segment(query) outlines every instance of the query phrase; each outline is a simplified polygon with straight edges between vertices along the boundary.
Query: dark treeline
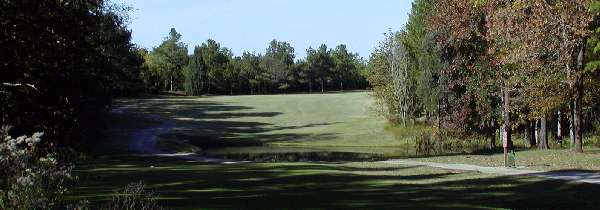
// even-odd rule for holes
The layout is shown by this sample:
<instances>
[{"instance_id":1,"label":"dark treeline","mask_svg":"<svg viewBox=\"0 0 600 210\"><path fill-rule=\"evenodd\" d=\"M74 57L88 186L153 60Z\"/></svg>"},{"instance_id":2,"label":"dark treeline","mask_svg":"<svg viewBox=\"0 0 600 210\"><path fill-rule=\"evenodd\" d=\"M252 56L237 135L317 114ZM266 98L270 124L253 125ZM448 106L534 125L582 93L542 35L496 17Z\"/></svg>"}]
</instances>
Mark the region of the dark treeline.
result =
<instances>
[{"instance_id":1,"label":"dark treeline","mask_svg":"<svg viewBox=\"0 0 600 210\"><path fill-rule=\"evenodd\" d=\"M512 144L511 137L519 133L532 147L549 148L550 130L557 144L570 143L576 151L581 152L584 135L598 134L600 130L600 87L599 20L600 4L597 0L548 1L544 0L520 1L488 0L477 1L463 0L415 0L408 23L402 31L389 33L376 52L369 58L368 77L381 108L381 113L392 121L406 125L422 120L437 128L438 140L443 138L441 132L462 137L477 135L489 138L491 147L496 147L498 132ZM562 141L569 137L569 141Z\"/></svg>"},{"instance_id":2,"label":"dark treeline","mask_svg":"<svg viewBox=\"0 0 600 210\"><path fill-rule=\"evenodd\" d=\"M0 125L12 125L11 135L18 136L43 131L46 145L80 145L80 141L96 136L103 127L102 116L111 105L111 100L114 96L135 94L145 89L139 76L143 63L143 58L139 56L138 50L131 42L131 33L126 27L128 8L100 0L71 0L55 1L9 0L0 2L0 101Z\"/></svg>"},{"instance_id":3,"label":"dark treeline","mask_svg":"<svg viewBox=\"0 0 600 210\"><path fill-rule=\"evenodd\" d=\"M235 56L229 49L210 39L200 45L195 47L190 56L187 52L187 45L181 42L181 36L174 28L162 44L151 51L141 51L141 56L145 58L145 68L141 75L149 92L156 93L163 91L175 91L184 90L188 95L219 94L229 95L238 94L266 94L300 92L322 92L336 90L346 90L365 89L368 84L363 74L367 64L357 54L349 52L345 45L339 45L334 49L330 49L325 44L316 49L308 48L306 58L300 59L295 59L295 49L288 43L275 40L271 41L264 54L249 52L245 52L240 56Z\"/></svg>"}]
</instances>

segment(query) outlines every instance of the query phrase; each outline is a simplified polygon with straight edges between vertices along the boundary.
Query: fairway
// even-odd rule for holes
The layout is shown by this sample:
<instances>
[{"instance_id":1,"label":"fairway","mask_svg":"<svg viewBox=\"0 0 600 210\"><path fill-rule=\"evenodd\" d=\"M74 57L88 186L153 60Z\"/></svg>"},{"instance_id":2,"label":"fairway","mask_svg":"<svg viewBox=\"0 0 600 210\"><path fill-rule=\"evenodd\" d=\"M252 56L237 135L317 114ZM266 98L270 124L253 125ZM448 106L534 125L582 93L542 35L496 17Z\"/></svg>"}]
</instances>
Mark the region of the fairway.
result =
<instances>
[{"instance_id":1,"label":"fairway","mask_svg":"<svg viewBox=\"0 0 600 210\"><path fill-rule=\"evenodd\" d=\"M341 94L308 95L221 96L196 98L188 97L167 97L119 100L111 117L107 140L97 147L95 157L78 163L75 172L79 184L68 193L69 200L89 200L93 206L100 205L129 183L143 181L148 188L160 196L160 203L174 209L230 209L349 208L386 209L393 208L416 209L447 209L546 208L568 208L570 203L577 203L579 208L593 208L597 201L593 197L598 190L595 185L570 183L563 181L517 176L513 177L424 167L395 165L369 161L369 157L363 157L356 154L384 154L389 156L403 154L406 139L398 139L384 129L385 122L371 115L368 105L373 102L367 91ZM258 162L234 164L214 164L177 158L161 157L145 154L131 154L129 146L139 140L135 132L172 124L157 137L157 147L167 153L184 152L193 148L199 155L211 155L244 159L251 155L280 154L303 154L307 156L321 155L318 163L301 157L263 160ZM453 156L439 156L440 160Z\"/></svg>"},{"instance_id":2,"label":"fairway","mask_svg":"<svg viewBox=\"0 0 600 210\"><path fill-rule=\"evenodd\" d=\"M161 134L157 144L162 151L179 152L199 151L216 153L223 152L229 153L234 152L312 151L317 150L357 152L365 152L381 154L398 154L406 140L397 138L385 130L385 120L375 116L370 107L373 101L368 92L351 92L353 93L278 95L243 96L221 96L197 98L193 97L168 97L148 99L119 100L114 107L129 115L139 116L142 121L149 121L148 116L155 116L151 121L169 121L174 123L173 128ZM123 125L116 128L123 129ZM129 122L127 126L132 126Z\"/></svg>"}]
</instances>

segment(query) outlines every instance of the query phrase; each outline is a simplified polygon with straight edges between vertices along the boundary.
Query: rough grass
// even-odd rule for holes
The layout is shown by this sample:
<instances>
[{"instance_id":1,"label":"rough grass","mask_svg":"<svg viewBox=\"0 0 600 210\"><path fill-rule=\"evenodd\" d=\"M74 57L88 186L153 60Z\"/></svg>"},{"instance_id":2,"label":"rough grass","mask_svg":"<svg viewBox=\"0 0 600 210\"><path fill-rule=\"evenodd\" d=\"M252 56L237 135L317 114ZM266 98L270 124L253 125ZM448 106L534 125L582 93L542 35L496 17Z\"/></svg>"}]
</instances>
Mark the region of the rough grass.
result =
<instances>
[{"instance_id":1,"label":"rough grass","mask_svg":"<svg viewBox=\"0 0 600 210\"><path fill-rule=\"evenodd\" d=\"M558 170L587 170L600 171L600 148L589 148L584 148L585 152L581 154L575 153L567 149L538 150L536 149L516 151L516 166L531 169L547 171ZM418 158L419 161L423 161L445 163L460 163L487 166L494 166L498 167L503 165L503 154L499 151L494 153L480 154L440 155L442 156Z\"/></svg>"}]
</instances>

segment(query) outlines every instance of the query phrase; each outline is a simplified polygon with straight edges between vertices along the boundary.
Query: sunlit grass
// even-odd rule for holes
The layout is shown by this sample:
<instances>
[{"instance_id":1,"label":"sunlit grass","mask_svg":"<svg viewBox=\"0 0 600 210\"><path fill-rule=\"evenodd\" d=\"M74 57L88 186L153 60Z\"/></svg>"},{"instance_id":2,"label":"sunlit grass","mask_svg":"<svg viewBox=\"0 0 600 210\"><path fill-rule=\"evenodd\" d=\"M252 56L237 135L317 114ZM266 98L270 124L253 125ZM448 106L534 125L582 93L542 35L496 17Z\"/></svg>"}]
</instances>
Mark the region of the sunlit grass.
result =
<instances>
[{"instance_id":1,"label":"sunlit grass","mask_svg":"<svg viewBox=\"0 0 600 210\"><path fill-rule=\"evenodd\" d=\"M598 148L589 147L584 149L584 153L579 154L575 153L568 149L562 149L540 150L536 149L517 151L516 154L516 161L517 167L522 167L531 169L548 171L553 170L571 170L575 169L582 170L600 170L600 149ZM475 154L453 155L419 158L418 161L425 161L447 163L459 163L498 167L503 165L503 154L499 152L498 153L481 155Z\"/></svg>"}]
</instances>

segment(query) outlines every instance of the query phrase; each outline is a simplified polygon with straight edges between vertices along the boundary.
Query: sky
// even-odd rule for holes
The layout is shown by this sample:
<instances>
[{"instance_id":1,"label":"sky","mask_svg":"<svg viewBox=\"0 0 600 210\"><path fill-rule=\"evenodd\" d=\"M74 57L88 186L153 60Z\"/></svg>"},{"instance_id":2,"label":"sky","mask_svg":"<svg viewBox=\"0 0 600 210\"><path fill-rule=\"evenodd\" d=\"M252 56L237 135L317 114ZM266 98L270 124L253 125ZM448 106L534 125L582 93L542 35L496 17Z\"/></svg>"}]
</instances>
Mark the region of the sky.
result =
<instances>
[{"instance_id":1,"label":"sky","mask_svg":"<svg viewBox=\"0 0 600 210\"><path fill-rule=\"evenodd\" d=\"M367 58L383 38L385 33L390 29L394 31L401 29L406 23L411 6L412 0L120 0L125 4L133 7L130 26L133 33L133 41L140 46L150 49L159 45L168 34L170 28L174 28L183 36L182 41L186 43L191 51L195 45L200 45L210 37L220 43L222 47L228 47L237 55L241 55L245 51L263 53L271 40L275 39L288 42L295 48L296 58L304 57L309 46L315 48L324 43L332 49L339 44L346 44L350 51L357 53L362 57Z\"/></svg>"}]
</instances>

